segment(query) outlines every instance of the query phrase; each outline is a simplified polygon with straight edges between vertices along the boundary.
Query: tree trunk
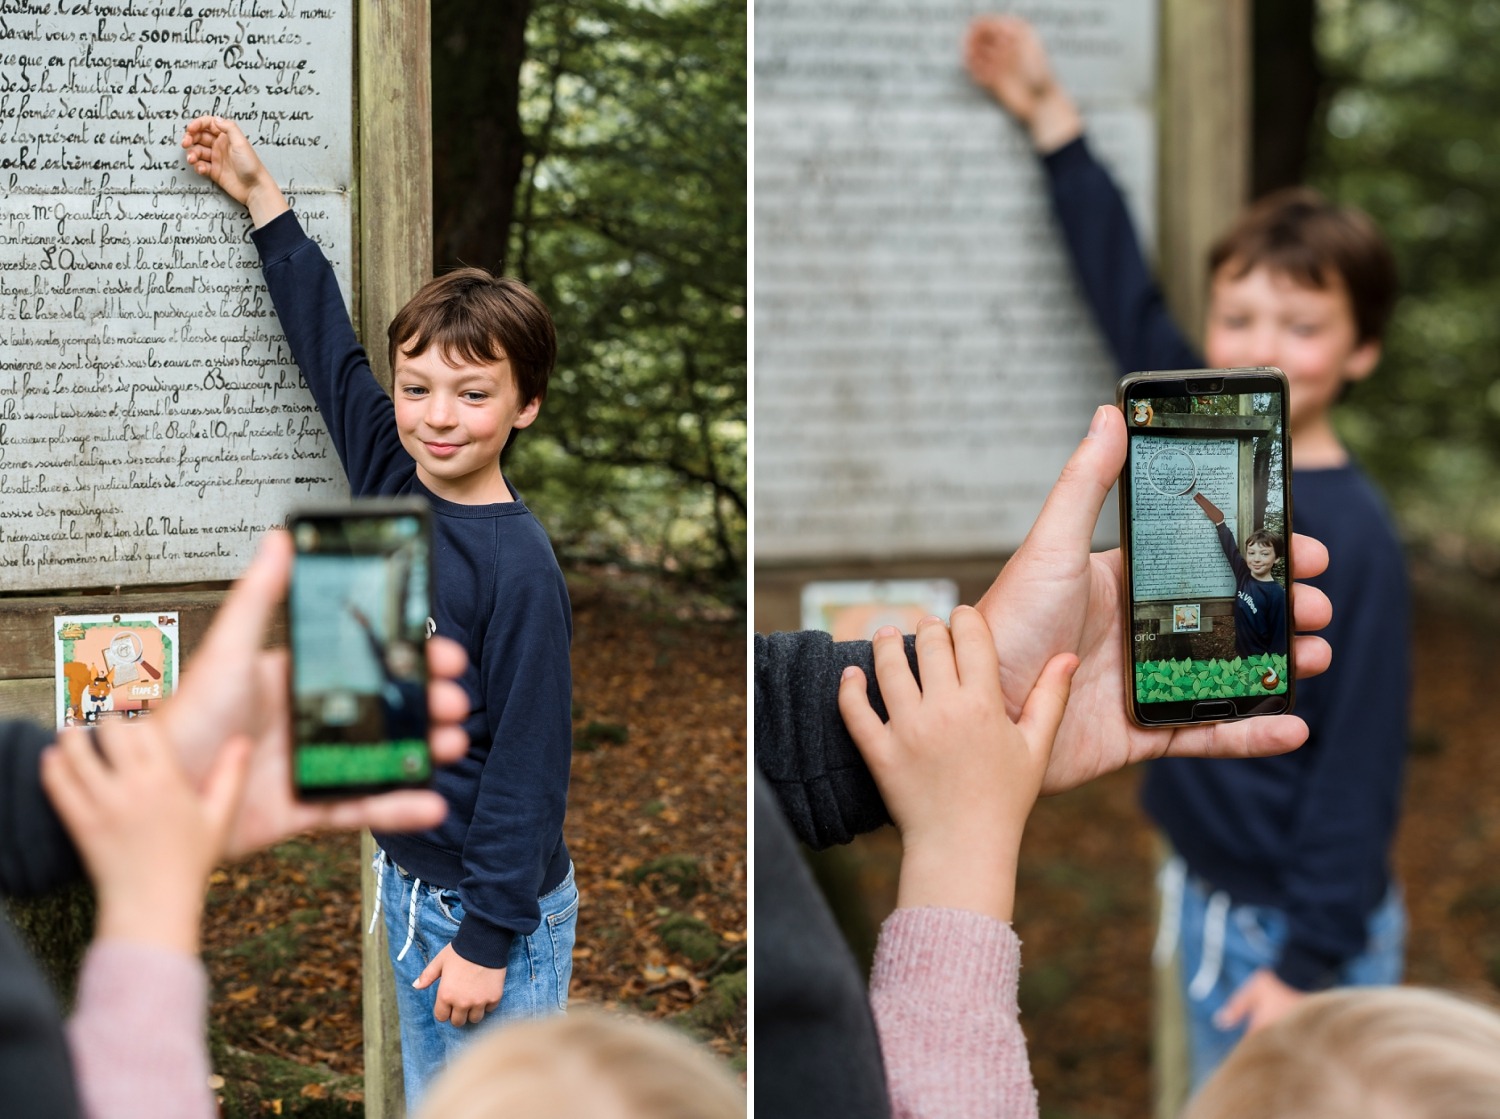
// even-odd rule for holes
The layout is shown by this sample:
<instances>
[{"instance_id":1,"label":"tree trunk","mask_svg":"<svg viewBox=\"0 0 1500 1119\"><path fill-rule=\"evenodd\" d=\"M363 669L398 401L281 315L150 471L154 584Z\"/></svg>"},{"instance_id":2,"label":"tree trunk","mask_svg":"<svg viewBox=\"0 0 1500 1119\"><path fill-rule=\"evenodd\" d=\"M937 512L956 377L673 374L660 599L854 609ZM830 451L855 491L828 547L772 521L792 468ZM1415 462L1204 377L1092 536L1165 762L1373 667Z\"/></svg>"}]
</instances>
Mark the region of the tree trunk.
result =
<instances>
[{"instance_id":1,"label":"tree trunk","mask_svg":"<svg viewBox=\"0 0 1500 1119\"><path fill-rule=\"evenodd\" d=\"M438 0L432 6L432 121L434 176L434 262L438 273L460 265L477 265L502 274L507 267L506 248L525 151L525 140L519 115L520 71L525 55L525 31L533 0L494 3L490 0Z\"/></svg>"},{"instance_id":2,"label":"tree trunk","mask_svg":"<svg viewBox=\"0 0 1500 1119\"><path fill-rule=\"evenodd\" d=\"M1276 189L1301 183L1305 176L1311 130L1317 119L1325 81L1314 43L1316 5L1305 0L1262 0L1254 5L1253 58L1252 197L1257 198Z\"/></svg>"}]
</instances>

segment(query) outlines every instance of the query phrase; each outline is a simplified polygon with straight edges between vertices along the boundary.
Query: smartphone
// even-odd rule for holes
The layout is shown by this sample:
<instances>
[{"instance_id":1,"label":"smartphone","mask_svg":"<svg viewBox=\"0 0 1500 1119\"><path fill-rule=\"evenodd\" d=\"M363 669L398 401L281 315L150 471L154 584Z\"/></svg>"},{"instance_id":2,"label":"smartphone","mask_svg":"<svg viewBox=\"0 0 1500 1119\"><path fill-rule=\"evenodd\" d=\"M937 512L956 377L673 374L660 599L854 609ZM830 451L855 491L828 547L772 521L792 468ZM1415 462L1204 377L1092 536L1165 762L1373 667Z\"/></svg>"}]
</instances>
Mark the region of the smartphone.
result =
<instances>
[{"instance_id":1,"label":"smartphone","mask_svg":"<svg viewBox=\"0 0 1500 1119\"><path fill-rule=\"evenodd\" d=\"M1286 376L1276 368L1136 372L1121 380L1117 395L1128 429L1128 455L1119 485L1124 590L1126 691L1132 720L1146 727L1193 724L1292 711L1294 696L1288 547L1292 531Z\"/></svg>"},{"instance_id":2,"label":"smartphone","mask_svg":"<svg viewBox=\"0 0 1500 1119\"><path fill-rule=\"evenodd\" d=\"M426 640L431 598L431 539L429 510L421 499L367 499L345 506L308 509L293 513L287 521L296 549L288 606L292 711L292 777L295 796L302 800L330 799L427 785L432 773L428 736Z\"/></svg>"}]
</instances>

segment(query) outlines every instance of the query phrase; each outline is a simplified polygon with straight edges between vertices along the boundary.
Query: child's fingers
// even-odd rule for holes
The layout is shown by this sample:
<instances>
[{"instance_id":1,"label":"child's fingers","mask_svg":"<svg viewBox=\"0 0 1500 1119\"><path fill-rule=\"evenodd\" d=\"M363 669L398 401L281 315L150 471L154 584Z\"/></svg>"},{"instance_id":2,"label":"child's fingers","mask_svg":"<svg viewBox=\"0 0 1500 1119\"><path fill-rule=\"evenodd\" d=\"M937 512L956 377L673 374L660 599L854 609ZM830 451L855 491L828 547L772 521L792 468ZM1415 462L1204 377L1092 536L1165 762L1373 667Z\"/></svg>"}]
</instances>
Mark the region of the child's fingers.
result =
<instances>
[{"instance_id":1,"label":"child's fingers","mask_svg":"<svg viewBox=\"0 0 1500 1119\"><path fill-rule=\"evenodd\" d=\"M922 691L927 694L952 690L958 686L958 672L955 664L953 641L946 625L938 618L930 616L918 622L915 640L915 646ZM879 676L883 692L885 688L884 676Z\"/></svg>"},{"instance_id":2,"label":"child's fingers","mask_svg":"<svg viewBox=\"0 0 1500 1119\"><path fill-rule=\"evenodd\" d=\"M856 666L848 666L843 671L838 692L838 706L849 734L868 761L886 725L871 706L867 692L867 680L863 670Z\"/></svg>"},{"instance_id":3,"label":"child's fingers","mask_svg":"<svg viewBox=\"0 0 1500 1119\"><path fill-rule=\"evenodd\" d=\"M115 749L116 743L105 744L103 735L96 731L75 730L60 732L56 746L67 765L73 780L92 803L96 803L110 777L109 751Z\"/></svg>"},{"instance_id":4,"label":"child's fingers","mask_svg":"<svg viewBox=\"0 0 1500 1119\"><path fill-rule=\"evenodd\" d=\"M93 801L78 778L69 758L59 746L52 746L42 752L39 761L39 774L42 786L57 814L75 840L80 830L93 816Z\"/></svg>"},{"instance_id":5,"label":"child's fingers","mask_svg":"<svg viewBox=\"0 0 1500 1119\"><path fill-rule=\"evenodd\" d=\"M1017 724L1031 749L1040 753L1043 760L1050 759L1052 747L1066 708L1073 676L1079 665L1079 659L1072 653L1063 653L1049 660L1026 702Z\"/></svg>"},{"instance_id":6,"label":"child's fingers","mask_svg":"<svg viewBox=\"0 0 1500 1119\"><path fill-rule=\"evenodd\" d=\"M991 684L999 689L999 665L991 631L983 616L972 606L958 606L952 613L950 624L955 663L960 685L967 687Z\"/></svg>"},{"instance_id":7,"label":"child's fingers","mask_svg":"<svg viewBox=\"0 0 1500 1119\"><path fill-rule=\"evenodd\" d=\"M903 636L892 626L884 626L877 631L872 641L872 648L876 678L888 711L892 712L920 702L921 693L908 662Z\"/></svg>"}]
</instances>

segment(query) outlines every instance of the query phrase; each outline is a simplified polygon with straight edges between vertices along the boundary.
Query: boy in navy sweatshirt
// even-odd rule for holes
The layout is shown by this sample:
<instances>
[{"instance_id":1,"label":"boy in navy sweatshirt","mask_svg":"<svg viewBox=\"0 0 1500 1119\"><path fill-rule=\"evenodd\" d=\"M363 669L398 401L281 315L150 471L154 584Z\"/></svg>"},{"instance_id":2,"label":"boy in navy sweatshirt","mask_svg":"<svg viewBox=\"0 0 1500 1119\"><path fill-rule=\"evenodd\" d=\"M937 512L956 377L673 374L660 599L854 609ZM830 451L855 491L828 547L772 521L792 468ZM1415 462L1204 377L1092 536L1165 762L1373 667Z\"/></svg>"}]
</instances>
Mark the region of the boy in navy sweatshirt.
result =
<instances>
[{"instance_id":1,"label":"boy in navy sweatshirt","mask_svg":"<svg viewBox=\"0 0 1500 1119\"><path fill-rule=\"evenodd\" d=\"M1236 651L1241 657L1267 653L1285 654L1287 650L1287 615L1285 590L1271 573L1282 550L1279 538L1265 529L1256 530L1248 536L1242 554L1221 510L1201 493L1194 493L1193 499L1215 527L1222 550L1236 580L1235 612L1236 626Z\"/></svg>"},{"instance_id":2,"label":"boy in navy sweatshirt","mask_svg":"<svg viewBox=\"0 0 1500 1119\"><path fill-rule=\"evenodd\" d=\"M1165 880L1160 960L1180 946L1194 1084L1201 1083L1244 1032L1272 1022L1311 991L1337 984L1396 982L1402 970L1404 911L1389 868L1405 756L1409 679L1409 609L1403 557L1395 532L1379 498L1333 430L1329 411L1347 386L1373 373L1396 292L1394 261L1375 225L1363 214L1334 207L1310 189L1283 190L1256 203L1212 250L1204 354L1195 353L1174 324L1147 267L1118 189L1087 149L1079 110L1054 76L1035 30L1012 17L980 17L970 27L964 55L969 74L1026 128L1049 181L1055 214L1081 286L1121 372L1209 366L1277 366L1288 375L1293 494L1299 529L1324 541L1332 557L1326 575L1311 581L1333 600L1333 620L1325 635L1339 652L1329 672L1300 685L1297 710L1311 729L1307 745L1282 757L1237 761L1161 760L1149 766L1143 804L1177 851Z\"/></svg>"},{"instance_id":3,"label":"boy in navy sweatshirt","mask_svg":"<svg viewBox=\"0 0 1500 1119\"><path fill-rule=\"evenodd\" d=\"M469 654L469 669L461 681L470 698L468 755L433 779L450 808L439 828L407 835L378 834L380 891L395 974L408 1111L413 1113L427 1083L482 1022L559 1012L566 1006L578 904L572 866L562 833L571 758L570 603L547 535L501 474L500 452L538 414L557 347L547 308L522 284L468 268L429 281L398 314L387 332L394 390L389 398L374 378L348 317L332 268L298 223L280 190L237 125L217 116L190 121L182 141L190 165L248 208L271 297L290 346L327 426L354 495L420 495L432 506L434 543L434 602L428 631L457 639Z\"/></svg>"}]
</instances>

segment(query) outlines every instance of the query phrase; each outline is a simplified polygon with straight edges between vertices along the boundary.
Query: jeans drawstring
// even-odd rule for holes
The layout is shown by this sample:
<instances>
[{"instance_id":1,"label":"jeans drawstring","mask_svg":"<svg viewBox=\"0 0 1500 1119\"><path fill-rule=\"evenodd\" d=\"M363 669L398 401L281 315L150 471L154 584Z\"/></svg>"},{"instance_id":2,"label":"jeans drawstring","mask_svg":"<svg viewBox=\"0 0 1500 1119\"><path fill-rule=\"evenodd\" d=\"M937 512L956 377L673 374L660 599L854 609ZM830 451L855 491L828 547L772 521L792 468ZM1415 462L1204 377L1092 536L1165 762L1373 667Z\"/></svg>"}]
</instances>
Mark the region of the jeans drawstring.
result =
<instances>
[{"instance_id":1,"label":"jeans drawstring","mask_svg":"<svg viewBox=\"0 0 1500 1119\"><path fill-rule=\"evenodd\" d=\"M373 935L377 926L381 912L384 877L388 861L383 849L377 846L375 855L372 860L372 869L375 875L375 899L372 908L372 918L367 930L367 935Z\"/></svg>"},{"instance_id":2,"label":"jeans drawstring","mask_svg":"<svg viewBox=\"0 0 1500 1119\"><path fill-rule=\"evenodd\" d=\"M422 884L420 878L413 878L411 888L411 897L408 916L407 931L407 936L402 948L396 957L397 962L403 960L414 940L418 895Z\"/></svg>"},{"instance_id":3,"label":"jeans drawstring","mask_svg":"<svg viewBox=\"0 0 1500 1119\"><path fill-rule=\"evenodd\" d=\"M1203 1000L1212 992L1221 972L1230 903L1229 895L1223 891L1217 891L1210 896L1205 917L1203 956L1197 973L1188 987L1188 996L1197 1002Z\"/></svg>"},{"instance_id":4,"label":"jeans drawstring","mask_svg":"<svg viewBox=\"0 0 1500 1119\"><path fill-rule=\"evenodd\" d=\"M1174 856L1163 865L1158 875L1158 887L1161 897L1161 905L1158 930L1151 957L1153 966L1159 969L1167 966L1175 954L1180 937L1181 918L1187 874L1185 861L1179 856Z\"/></svg>"}]
</instances>

